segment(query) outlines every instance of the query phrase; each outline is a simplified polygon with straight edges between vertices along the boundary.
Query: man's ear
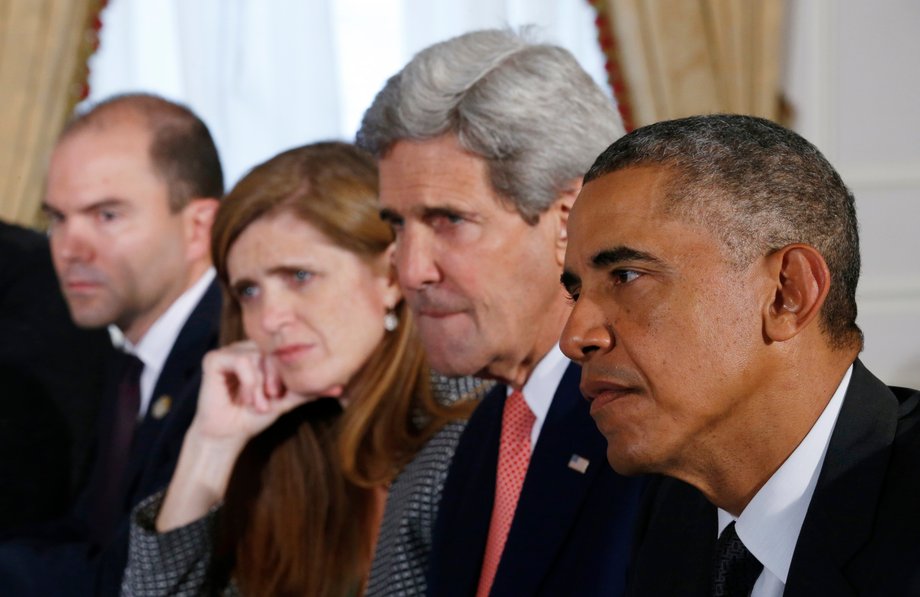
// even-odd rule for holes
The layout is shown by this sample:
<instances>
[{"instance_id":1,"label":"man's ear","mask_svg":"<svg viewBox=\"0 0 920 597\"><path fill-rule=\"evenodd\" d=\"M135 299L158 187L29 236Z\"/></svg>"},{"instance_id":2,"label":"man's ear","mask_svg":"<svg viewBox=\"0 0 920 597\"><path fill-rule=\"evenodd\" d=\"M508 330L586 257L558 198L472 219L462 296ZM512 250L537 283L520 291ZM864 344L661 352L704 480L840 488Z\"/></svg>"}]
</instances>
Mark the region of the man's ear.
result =
<instances>
[{"instance_id":1,"label":"man's ear","mask_svg":"<svg viewBox=\"0 0 920 597\"><path fill-rule=\"evenodd\" d=\"M195 261L205 258L210 260L211 228L213 224L216 212L219 206L219 201L214 198L192 198L182 211L186 237L187 256L190 261Z\"/></svg>"},{"instance_id":2,"label":"man's ear","mask_svg":"<svg viewBox=\"0 0 920 597\"><path fill-rule=\"evenodd\" d=\"M764 334L772 341L781 342L791 339L808 326L819 314L829 291L831 281L828 267L821 253L813 246L802 244L791 244L767 256L767 264L774 286L774 292L769 304L765 306L764 324Z\"/></svg>"},{"instance_id":3,"label":"man's ear","mask_svg":"<svg viewBox=\"0 0 920 597\"><path fill-rule=\"evenodd\" d=\"M395 308L399 303L402 298L402 291L398 283L398 278L394 261L395 247L395 243L392 243L380 256L377 265L380 269L380 282L383 301L384 305L389 309Z\"/></svg>"},{"instance_id":4,"label":"man's ear","mask_svg":"<svg viewBox=\"0 0 920 597\"><path fill-rule=\"evenodd\" d=\"M555 242L557 264L561 267L564 265L564 260L568 237L567 232L567 228L568 218L572 207L582 187L582 178L570 179L563 189L550 210L554 217L556 222L556 237Z\"/></svg>"}]
</instances>

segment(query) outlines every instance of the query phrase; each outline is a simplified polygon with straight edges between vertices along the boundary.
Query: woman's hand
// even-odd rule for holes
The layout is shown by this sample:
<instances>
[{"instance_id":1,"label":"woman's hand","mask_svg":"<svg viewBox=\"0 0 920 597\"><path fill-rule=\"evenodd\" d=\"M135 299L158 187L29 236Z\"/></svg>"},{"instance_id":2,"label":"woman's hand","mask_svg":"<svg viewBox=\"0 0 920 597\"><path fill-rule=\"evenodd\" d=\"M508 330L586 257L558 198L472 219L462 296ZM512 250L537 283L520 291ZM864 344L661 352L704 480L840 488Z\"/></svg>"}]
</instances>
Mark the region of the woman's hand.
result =
<instances>
[{"instance_id":1,"label":"woman's hand","mask_svg":"<svg viewBox=\"0 0 920 597\"><path fill-rule=\"evenodd\" d=\"M205 356L203 366L203 381L199 396L196 416L188 433L203 441L219 443L227 449L240 452L247 441L268 427L283 414L304 403L313 400L317 396L302 396L286 389L273 358L261 354L252 341L242 341L210 352Z\"/></svg>"},{"instance_id":2,"label":"woman's hand","mask_svg":"<svg viewBox=\"0 0 920 597\"><path fill-rule=\"evenodd\" d=\"M236 459L248 441L268 427L282 415L296 407L318 397L300 395L286 389L272 359L261 354L253 342L242 341L208 353L203 361L203 378L195 417L185 437L179 460L156 521L157 531L164 532L188 524L202 517L223 498ZM341 393L341 388L332 388L326 395Z\"/></svg>"}]
</instances>

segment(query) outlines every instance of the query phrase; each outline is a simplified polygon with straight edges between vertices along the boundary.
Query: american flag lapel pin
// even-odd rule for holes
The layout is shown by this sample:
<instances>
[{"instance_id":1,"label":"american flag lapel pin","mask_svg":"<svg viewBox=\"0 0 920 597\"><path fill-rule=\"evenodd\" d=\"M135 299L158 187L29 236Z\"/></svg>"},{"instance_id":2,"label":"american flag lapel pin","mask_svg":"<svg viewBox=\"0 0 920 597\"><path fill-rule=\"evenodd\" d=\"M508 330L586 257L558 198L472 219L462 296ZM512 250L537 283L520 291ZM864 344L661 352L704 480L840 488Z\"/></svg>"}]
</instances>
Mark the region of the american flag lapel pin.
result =
<instances>
[{"instance_id":1,"label":"american flag lapel pin","mask_svg":"<svg viewBox=\"0 0 920 597\"><path fill-rule=\"evenodd\" d=\"M584 474L588 468L590 461L582 456L573 453L568 463L568 467L582 474Z\"/></svg>"}]
</instances>

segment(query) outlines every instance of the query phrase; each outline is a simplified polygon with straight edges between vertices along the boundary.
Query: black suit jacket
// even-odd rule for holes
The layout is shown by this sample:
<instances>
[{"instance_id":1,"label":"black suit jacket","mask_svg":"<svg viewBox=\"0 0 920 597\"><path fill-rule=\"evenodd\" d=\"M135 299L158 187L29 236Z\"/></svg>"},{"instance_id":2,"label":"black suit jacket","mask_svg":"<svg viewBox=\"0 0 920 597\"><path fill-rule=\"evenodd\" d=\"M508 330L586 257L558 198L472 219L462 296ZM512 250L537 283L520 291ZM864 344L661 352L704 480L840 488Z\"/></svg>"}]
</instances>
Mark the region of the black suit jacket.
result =
<instances>
[{"instance_id":1,"label":"black suit jacket","mask_svg":"<svg viewBox=\"0 0 920 597\"><path fill-rule=\"evenodd\" d=\"M841 596L858 595L920 595L920 405L920 393L914 390L887 387L857 361L794 552L784 593L787 597L823 595ZM630 582L630 596L708 595L709 574L717 530L717 511L695 488L674 479L658 478L651 487L638 524L635 549L636 559Z\"/></svg>"},{"instance_id":2,"label":"black suit jacket","mask_svg":"<svg viewBox=\"0 0 920 597\"><path fill-rule=\"evenodd\" d=\"M72 322L54 271L47 236L35 231L0 221L0 531L61 516L66 512L78 489L84 485L103 383L105 363L113 351L107 331L78 329Z\"/></svg>"},{"instance_id":3,"label":"black suit jacket","mask_svg":"<svg viewBox=\"0 0 920 597\"><path fill-rule=\"evenodd\" d=\"M39 595L118 595L123 571L127 561L128 535L131 510L139 501L167 485L175 467L186 430L194 416L201 379L201 364L204 354L217 345L220 309L220 289L215 281L208 289L180 331L155 386L151 406L164 396L170 397L171 407L165 416L157 417L152 406L135 433L121 497L121 506L114 524L108 529L93 528L89 523L96 493L101 489L104 472L101 458L95 458L93 472L70 517L46 527L13 545L0 546L0 586L17 587L3 594ZM114 427L113 413L120 368L117 355L113 362L100 413L97 451L106 450Z\"/></svg>"},{"instance_id":4,"label":"black suit jacket","mask_svg":"<svg viewBox=\"0 0 920 597\"><path fill-rule=\"evenodd\" d=\"M606 442L589 415L589 405L578 390L580 367L571 363L562 378L535 446L506 544L492 588L492 595L527 596L594 595L617 596L623 594L629 545L644 479L621 477L609 467L606 457ZM470 596L476 593L492 510L502 414L507 388L498 385L484 399L471 418L461 438L446 482L435 528L429 570L429 596ZM574 454L590 461L586 472L581 474L567 465Z\"/></svg>"}]
</instances>

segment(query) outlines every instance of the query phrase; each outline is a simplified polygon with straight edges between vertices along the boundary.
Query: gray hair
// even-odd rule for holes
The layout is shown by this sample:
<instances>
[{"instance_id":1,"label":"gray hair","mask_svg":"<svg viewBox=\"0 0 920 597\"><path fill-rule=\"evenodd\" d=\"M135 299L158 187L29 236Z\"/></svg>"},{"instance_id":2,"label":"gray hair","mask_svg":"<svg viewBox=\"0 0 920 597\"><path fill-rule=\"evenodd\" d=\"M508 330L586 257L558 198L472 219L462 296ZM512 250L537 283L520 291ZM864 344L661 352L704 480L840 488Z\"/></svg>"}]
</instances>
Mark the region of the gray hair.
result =
<instances>
[{"instance_id":1,"label":"gray hair","mask_svg":"<svg viewBox=\"0 0 920 597\"><path fill-rule=\"evenodd\" d=\"M757 258L794 243L810 244L822 254L830 270L831 286L821 312L820 323L832 346L843 349L862 344L862 334L856 323L857 309L855 294L860 272L858 227L853 196L836 171L816 147L794 132L762 118L736 115L708 115L668 121L642 127L616 141L600 155L585 177L584 184L612 172L632 167L661 166L671 169L675 175L669 182L665 209L672 215L705 225L727 248L737 266L745 266Z\"/></svg>"},{"instance_id":2,"label":"gray hair","mask_svg":"<svg viewBox=\"0 0 920 597\"><path fill-rule=\"evenodd\" d=\"M431 46L417 54L402 71L391 77L365 114L356 143L380 159L399 140L427 140L448 133L455 133L462 147L487 160L492 187L515 207L526 222L535 223L574 179L581 178L601 150L625 131L615 106L566 49L551 45L531 43L521 34L505 30L485 30L468 33Z\"/></svg>"}]
</instances>

